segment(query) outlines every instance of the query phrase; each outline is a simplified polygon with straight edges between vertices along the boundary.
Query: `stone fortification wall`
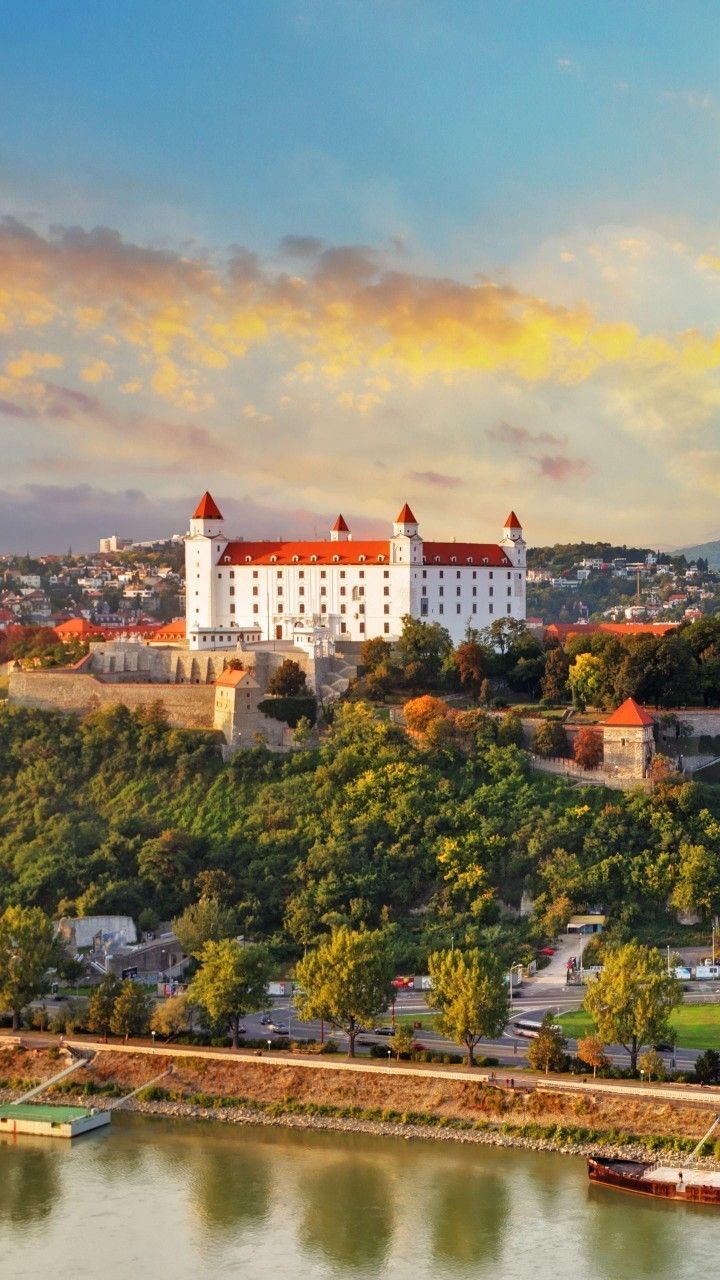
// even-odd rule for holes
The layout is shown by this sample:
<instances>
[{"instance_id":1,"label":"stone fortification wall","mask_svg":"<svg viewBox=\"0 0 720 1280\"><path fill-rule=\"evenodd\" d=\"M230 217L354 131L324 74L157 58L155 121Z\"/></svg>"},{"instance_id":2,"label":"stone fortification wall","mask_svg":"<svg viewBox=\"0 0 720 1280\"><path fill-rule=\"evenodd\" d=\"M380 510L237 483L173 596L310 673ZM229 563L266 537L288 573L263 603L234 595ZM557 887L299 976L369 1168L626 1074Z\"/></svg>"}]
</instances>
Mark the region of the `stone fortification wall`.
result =
<instances>
[{"instance_id":1,"label":"stone fortification wall","mask_svg":"<svg viewBox=\"0 0 720 1280\"><path fill-rule=\"evenodd\" d=\"M123 684L121 690L116 683L106 683L91 675L60 671L13 671L10 676L9 697L10 702L38 708L82 715L96 708L122 703L132 710L150 705L154 701L161 701L166 709L169 722L174 728L213 729L215 690L213 685L157 685L146 683Z\"/></svg>"}]
</instances>

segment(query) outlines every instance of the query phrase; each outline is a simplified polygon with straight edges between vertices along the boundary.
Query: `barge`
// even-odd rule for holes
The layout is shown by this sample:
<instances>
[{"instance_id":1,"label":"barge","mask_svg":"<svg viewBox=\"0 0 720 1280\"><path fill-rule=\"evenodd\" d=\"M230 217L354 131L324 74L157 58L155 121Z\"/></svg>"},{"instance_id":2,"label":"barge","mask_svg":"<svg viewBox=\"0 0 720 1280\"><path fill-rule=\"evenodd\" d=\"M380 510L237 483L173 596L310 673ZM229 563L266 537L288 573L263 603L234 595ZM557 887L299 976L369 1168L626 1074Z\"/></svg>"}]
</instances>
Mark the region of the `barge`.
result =
<instances>
[{"instance_id":1,"label":"barge","mask_svg":"<svg viewBox=\"0 0 720 1280\"><path fill-rule=\"evenodd\" d=\"M72 1139L90 1131L109 1124L111 1119L110 1112L88 1108L57 1105L22 1103L12 1103L0 1106L0 1136L32 1135Z\"/></svg>"},{"instance_id":2,"label":"barge","mask_svg":"<svg viewBox=\"0 0 720 1280\"><path fill-rule=\"evenodd\" d=\"M696 1204L700 1203L720 1206L720 1173L703 1169L662 1166L652 1162L607 1158L593 1155L588 1160L588 1173L591 1182L612 1188L647 1196Z\"/></svg>"}]
</instances>

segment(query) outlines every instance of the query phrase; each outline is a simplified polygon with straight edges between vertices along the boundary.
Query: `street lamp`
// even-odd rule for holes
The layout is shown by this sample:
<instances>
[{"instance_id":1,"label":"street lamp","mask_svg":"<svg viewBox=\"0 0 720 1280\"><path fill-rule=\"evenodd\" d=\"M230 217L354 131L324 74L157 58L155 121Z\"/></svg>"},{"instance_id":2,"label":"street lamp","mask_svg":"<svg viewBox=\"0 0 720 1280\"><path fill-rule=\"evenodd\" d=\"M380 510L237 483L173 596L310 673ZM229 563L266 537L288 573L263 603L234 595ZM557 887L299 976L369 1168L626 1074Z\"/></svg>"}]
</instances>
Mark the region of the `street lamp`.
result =
<instances>
[{"instance_id":1,"label":"street lamp","mask_svg":"<svg viewBox=\"0 0 720 1280\"><path fill-rule=\"evenodd\" d=\"M388 1061L389 1063L392 1053L392 1049L388 1046L387 1051Z\"/></svg>"},{"instance_id":2,"label":"street lamp","mask_svg":"<svg viewBox=\"0 0 720 1280\"><path fill-rule=\"evenodd\" d=\"M268 1038L267 1043L268 1049L270 1052L272 1044L272 1040Z\"/></svg>"},{"instance_id":3,"label":"street lamp","mask_svg":"<svg viewBox=\"0 0 720 1280\"><path fill-rule=\"evenodd\" d=\"M640 1069L641 1079L641 1088L644 1084L644 1077L645 1073L644 1069Z\"/></svg>"},{"instance_id":4,"label":"street lamp","mask_svg":"<svg viewBox=\"0 0 720 1280\"><path fill-rule=\"evenodd\" d=\"M153 1049L155 1045L155 1043L156 1031L155 1030L151 1030L152 1043Z\"/></svg>"}]
</instances>

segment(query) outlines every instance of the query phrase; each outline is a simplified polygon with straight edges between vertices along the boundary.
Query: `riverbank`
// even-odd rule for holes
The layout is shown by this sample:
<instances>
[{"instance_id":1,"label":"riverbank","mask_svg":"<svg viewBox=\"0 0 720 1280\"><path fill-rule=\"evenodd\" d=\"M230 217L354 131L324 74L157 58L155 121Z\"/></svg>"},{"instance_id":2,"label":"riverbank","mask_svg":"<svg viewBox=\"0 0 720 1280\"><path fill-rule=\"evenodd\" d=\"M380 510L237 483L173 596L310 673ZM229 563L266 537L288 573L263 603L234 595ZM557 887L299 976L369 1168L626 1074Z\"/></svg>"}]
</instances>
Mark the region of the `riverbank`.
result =
<instances>
[{"instance_id":1,"label":"riverbank","mask_svg":"<svg viewBox=\"0 0 720 1280\"><path fill-rule=\"evenodd\" d=\"M91 1060L72 1075L40 1092L38 1100L108 1107L135 1091L136 1095L121 1106L141 1114L230 1123L341 1131L414 1139L420 1138L586 1155L592 1152L641 1158L663 1154L680 1163L709 1128L708 1097L693 1102L606 1092L597 1084L532 1088L517 1077L512 1088L475 1077L464 1071L418 1072L342 1062L318 1064L289 1058L202 1056L195 1052L133 1051L132 1046L97 1046ZM38 1048L8 1044L0 1049L0 1099L10 1101L58 1073L61 1052L57 1046ZM711 1144L705 1152L709 1167L720 1168L720 1145Z\"/></svg>"}]
</instances>

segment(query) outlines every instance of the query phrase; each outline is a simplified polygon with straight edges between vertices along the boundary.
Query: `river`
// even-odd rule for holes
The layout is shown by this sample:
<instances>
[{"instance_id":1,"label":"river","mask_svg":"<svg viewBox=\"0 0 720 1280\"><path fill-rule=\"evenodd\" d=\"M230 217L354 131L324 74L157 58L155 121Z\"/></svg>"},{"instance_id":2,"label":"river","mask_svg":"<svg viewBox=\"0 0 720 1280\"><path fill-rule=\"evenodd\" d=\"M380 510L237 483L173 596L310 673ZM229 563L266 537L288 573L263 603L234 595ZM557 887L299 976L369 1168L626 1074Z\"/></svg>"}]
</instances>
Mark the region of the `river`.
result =
<instances>
[{"instance_id":1,"label":"river","mask_svg":"<svg viewBox=\"0 0 720 1280\"><path fill-rule=\"evenodd\" d=\"M693 1280L713 1272L720 1247L720 1211L647 1201L588 1185L584 1161L575 1157L429 1141L417 1142L335 1133L217 1125L117 1115L109 1129L67 1145L62 1141L25 1138L0 1143L0 1273L7 1280L202 1280L206 1277L247 1277L253 1280L381 1277L385 1280L461 1280L466 1277L595 1280Z\"/></svg>"}]
</instances>

